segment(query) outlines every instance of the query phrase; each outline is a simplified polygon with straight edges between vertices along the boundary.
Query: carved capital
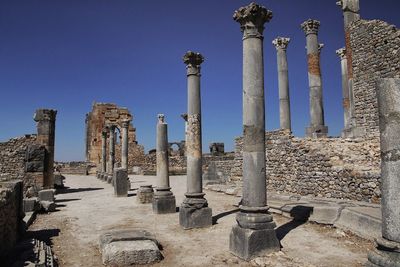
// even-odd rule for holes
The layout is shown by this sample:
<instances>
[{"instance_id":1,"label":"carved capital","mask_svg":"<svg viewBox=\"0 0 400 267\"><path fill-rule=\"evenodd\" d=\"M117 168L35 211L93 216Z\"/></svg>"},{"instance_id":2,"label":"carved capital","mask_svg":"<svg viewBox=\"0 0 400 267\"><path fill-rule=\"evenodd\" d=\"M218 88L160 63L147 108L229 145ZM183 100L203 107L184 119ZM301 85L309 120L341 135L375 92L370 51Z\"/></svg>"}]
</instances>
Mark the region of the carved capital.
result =
<instances>
[{"instance_id":1,"label":"carved capital","mask_svg":"<svg viewBox=\"0 0 400 267\"><path fill-rule=\"evenodd\" d=\"M355 13L359 13L360 9L359 4L359 0L338 0L340 1L336 2L336 5L340 6L344 12L349 11Z\"/></svg>"},{"instance_id":2,"label":"carved capital","mask_svg":"<svg viewBox=\"0 0 400 267\"><path fill-rule=\"evenodd\" d=\"M272 41L272 43L275 47L277 49L281 49L286 50L288 45L290 41L290 38L280 37L278 37Z\"/></svg>"},{"instance_id":3,"label":"carved capital","mask_svg":"<svg viewBox=\"0 0 400 267\"><path fill-rule=\"evenodd\" d=\"M56 120L57 110L49 109L37 109L34 115L34 121L38 122L41 121L54 121Z\"/></svg>"},{"instance_id":4,"label":"carved capital","mask_svg":"<svg viewBox=\"0 0 400 267\"><path fill-rule=\"evenodd\" d=\"M346 50L345 48L341 48L341 49L336 50L336 53L340 58L342 60L346 58Z\"/></svg>"},{"instance_id":5,"label":"carved capital","mask_svg":"<svg viewBox=\"0 0 400 267\"><path fill-rule=\"evenodd\" d=\"M187 75L200 75L200 66L204 61L204 57L199 53L188 51L183 57L183 61L187 66Z\"/></svg>"},{"instance_id":6,"label":"carved capital","mask_svg":"<svg viewBox=\"0 0 400 267\"><path fill-rule=\"evenodd\" d=\"M121 124L122 128L129 128L130 122L132 120L126 119L122 121Z\"/></svg>"},{"instance_id":7,"label":"carved capital","mask_svg":"<svg viewBox=\"0 0 400 267\"><path fill-rule=\"evenodd\" d=\"M158 123L161 124L165 123L165 115L163 114L159 114L157 115L158 119Z\"/></svg>"},{"instance_id":8,"label":"carved capital","mask_svg":"<svg viewBox=\"0 0 400 267\"><path fill-rule=\"evenodd\" d=\"M272 12L263 6L261 6L253 2L247 6L242 7L235 11L233 15L233 19L241 25L241 29L243 33L243 38L262 38L263 36L264 24L272 19L273 15Z\"/></svg>"},{"instance_id":9,"label":"carved capital","mask_svg":"<svg viewBox=\"0 0 400 267\"><path fill-rule=\"evenodd\" d=\"M313 34L318 34L318 30L320 25L320 21L311 19L308 19L308 20L304 22L301 24L301 28L302 28L306 35Z\"/></svg>"}]
</instances>

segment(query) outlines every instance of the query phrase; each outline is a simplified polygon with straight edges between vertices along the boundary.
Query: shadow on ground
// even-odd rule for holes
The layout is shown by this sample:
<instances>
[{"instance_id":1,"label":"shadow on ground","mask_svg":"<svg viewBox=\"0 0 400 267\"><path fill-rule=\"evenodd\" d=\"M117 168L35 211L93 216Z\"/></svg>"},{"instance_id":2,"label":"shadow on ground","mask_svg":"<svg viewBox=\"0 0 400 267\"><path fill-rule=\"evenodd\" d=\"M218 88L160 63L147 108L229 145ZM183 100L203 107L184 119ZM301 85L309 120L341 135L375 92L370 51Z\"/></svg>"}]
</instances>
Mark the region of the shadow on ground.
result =
<instances>
[{"instance_id":1,"label":"shadow on ground","mask_svg":"<svg viewBox=\"0 0 400 267\"><path fill-rule=\"evenodd\" d=\"M72 188L66 187L62 189L61 188L58 192L57 190L57 194L64 194L71 193L80 192L91 191L102 190L105 188Z\"/></svg>"},{"instance_id":2,"label":"shadow on ground","mask_svg":"<svg viewBox=\"0 0 400 267\"><path fill-rule=\"evenodd\" d=\"M311 214L313 210L313 207L303 206L296 206L291 209L290 214L290 215L293 219L293 220L276 228L276 234L279 241L280 241L291 231L303 224L306 223Z\"/></svg>"},{"instance_id":3,"label":"shadow on ground","mask_svg":"<svg viewBox=\"0 0 400 267\"><path fill-rule=\"evenodd\" d=\"M218 224L217 223L217 221L221 218L237 212L241 209L234 209L232 210L220 213L216 215L212 216L212 225Z\"/></svg>"}]
</instances>

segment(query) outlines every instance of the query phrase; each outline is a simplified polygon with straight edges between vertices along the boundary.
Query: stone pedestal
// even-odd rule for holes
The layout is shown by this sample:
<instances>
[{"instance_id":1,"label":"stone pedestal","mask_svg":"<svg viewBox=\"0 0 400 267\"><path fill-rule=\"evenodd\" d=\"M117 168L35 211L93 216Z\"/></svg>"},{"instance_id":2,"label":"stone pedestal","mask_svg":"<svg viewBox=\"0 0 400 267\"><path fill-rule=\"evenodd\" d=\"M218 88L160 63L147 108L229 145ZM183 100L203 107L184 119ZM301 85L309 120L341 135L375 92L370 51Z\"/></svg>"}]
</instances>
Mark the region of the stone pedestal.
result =
<instances>
[{"instance_id":1,"label":"stone pedestal","mask_svg":"<svg viewBox=\"0 0 400 267\"><path fill-rule=\"evenodd\" d=\"M176 213L176 202L175 197L170 190L169 173L169 160L168 155L169 151L168 142L168 129L167 124L165 121L165 116L162 114L158 114L157 133L156 147L157 173L158 182L156 189L153 199L153 212L157 214L172 213Z\"/></svg>"},{"instance_id":2,"label":"stone pedestal","mask_svg":"<svg viewBox=\"0 0 400 267\"><path fill-rule=\"evenodd\" d=\"M400 267L400 79L380 79L377 84L377 90L379 117L380 138L381 146L381 184L382 198L381 202L382 218L382 237L376 240L377 248L368 255L368 262L367 266L373 267L378 266Z\"/></svg>"},{"instance_id":3,"label":"stone pedestal","mask_svg":"<svg viewBox=\"0 0 400 267\"><path fill-rule=\"evenodd\" d=\"M306 136L316 138L321 137L325 137L328 132L328 127L325 126L324 117L323 97L322 88L322 83L320 67L320 52L323 45L318 44L318 30L320 25L320 21L309 19L300 25L305 32L307 41L307 45L308 73L310 93L309 92L310 104L310 126L306 128Z\"/></svg>"},{"instance_id":4,"label":"stone pedestal","mask_svg":"<svg viewBox=\"0 0 400 267\"><path fill-rule=\"evenodd\" d=\"M153 199L154 193L152 186L153 185L142 185L144 186L140 186L137 193L137 199L138 203L143 204L145 204L152 203Z\"/></svg>"},{"instance_id":5,"label":"stone pedestal","mask_svg":"<svg viewBox=\"0 0 400 267\"><path fill-rule=\"evenodd\" d=\"M280 246L274 230L275 224L272 217L268 211L266 193L266 180L265 129L265 118L264 75L263 52L263 36L264 24L272 19L272 12L264 7L251 2L251 4L236 11L233 16L234 20L240 23L243 34L243 193L242 204L239 212L236 217L237 225L233 226L230 236L230 251L235 255L245 260L249 260L254 257L266 252L279 251Z\"/></svg>"},{"instance_id":6,"label":"stone pedestal","mask_svg":"<svg viewBox=\"0 0 400 267\"><path fill-rule=\"evenodd\" d=\"M127 179L128 181L128 176L126 168L118 168L114 170L114 178L113 176L114 184L114 195L118 197L127 197L128 195L128 186Z\"/></svg>"},{"instance_id":7,"label":"stone pedestal","mask_svg":"<svg viewBox=\"0 0 400 267\"><path fill-rule=\"evenodd\" d=\"M188 104L186 142L187 168L187 191L185 194L185 198L181 204L179 217L180 225L185 229L206 227L212 225L211 211L202 191L202 162L201 117L200 76L200 66L204 60L203 56L199 53L189 51L184 55L183 60L187 67Z\"/></svg>"}]
</instances>

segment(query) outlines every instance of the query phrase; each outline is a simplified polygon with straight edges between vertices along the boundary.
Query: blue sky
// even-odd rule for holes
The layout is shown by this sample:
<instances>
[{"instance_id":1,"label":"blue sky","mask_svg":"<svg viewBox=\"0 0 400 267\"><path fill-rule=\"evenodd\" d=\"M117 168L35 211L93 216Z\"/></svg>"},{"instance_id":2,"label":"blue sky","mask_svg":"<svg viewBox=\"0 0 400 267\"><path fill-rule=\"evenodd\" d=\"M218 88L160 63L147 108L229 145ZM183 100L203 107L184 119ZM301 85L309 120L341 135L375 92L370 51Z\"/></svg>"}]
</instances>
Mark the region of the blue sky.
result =
<instances>
[{"instance_id":1,"label":"blue sky","mask_svg":"<svg viewBox=\"0 0 400 267\"><path fill-rule=\"evenodd\" d=\"M187 93L185 67L181 58L186 51L191 50L201 52L205 58L202 69L203 150L207 151L209 142L225 142L226 150L234 150L234 137L241 135L242 127L242 36L239 26L232 18L234 10L251 2L239 0L173 0L169 1L131 0L0 0L0 141L36 131L32 116L36 108L53 108L58 110L56 129L56 161L84 160L84 119L93 102L111 102L128 108L133 113L138 142L145 146L146 151L155 147L155 127L158 113L164 113L169 124L169 141L184 140L184 122L180 116L187 108ZM304 136L304 129L309 123L308 85L305 43L305 36L299 25L308 18L321 20L319 41L325 44L321 57L325 112L325 120L331 136L339 135L343 124L343 113L341 103L340 63L335 51L344 45L342 12L335 4L336 0L265 0L257 2L272 10L274 16L270 23L266 24L264 35L265 89L266 95L266 123L268 131L279 128L279 117L276 52L271 42L277 36L291 37L287 52L288 56L293 132L297 136ZM361 0L361 17L367 19L378 18L399 26L400 19L398 15L400 0Z\"/></svg>"}]
</instances>

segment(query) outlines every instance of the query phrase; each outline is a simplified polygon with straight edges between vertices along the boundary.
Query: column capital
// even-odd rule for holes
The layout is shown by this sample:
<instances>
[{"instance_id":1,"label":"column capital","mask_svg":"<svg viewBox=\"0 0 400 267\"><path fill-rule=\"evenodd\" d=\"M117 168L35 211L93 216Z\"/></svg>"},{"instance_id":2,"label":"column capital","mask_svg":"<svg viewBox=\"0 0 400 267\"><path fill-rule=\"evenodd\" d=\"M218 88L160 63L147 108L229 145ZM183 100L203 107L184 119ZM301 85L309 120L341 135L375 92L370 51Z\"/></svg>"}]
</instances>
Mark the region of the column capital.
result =
<instances>
[{"instance_id":1,"label":"column capital","mask_svg":"<svg viewBox=\"0 0 400 267\"><path fill-rule=\"evenodd\" d=\"M37 109L35 113L33 118L35 122L44 121L54 121L56 120L57 110L51 109Z\"/></svg>"},{"instance_id":2,"label":"column capital","mask_svg":"<svg viewBox=\"0 0 400 267\"><path fill-rule=\"evenodd\" d=\"M336 53L340 58L342 60L346 58L346 50L343 46L343 48L341 48L337 50L336 49Z\"/></svg>"},{"instance_id":3,"label":"column capital","mask_svg":"<svg viewBox=\"0 0 400 267\"><path fill-rule=\"evenodd\" d=\"M126 119L122 120L121 124L122 128L129 128L129 127L131 120L129 119Z\"/></svg>"},{"instance_id":4,"label":"column capital","mask_svg":"<svg viewBox=\"0 0 400 267\"><path fill-rule=\"evenodd\" d=\"M165 115L163 114L159 114L157 115L158 119L158 124L165 124Z\"/></svg>"},{"instance_id":5,"label":"column capital","mask_svg":"<svg viewBox=\"0 0 400 267\"><path fill-rule=\"evenodd\" d=\"M347 11L349 11L355 13L359 13L360 9L359 4L359 0L340 0L336 2L336 5L340 6L344 12Z\"/></svg>"},{"instance_id":6,"label":"column capital","mask_svg":"<svg viewBox=\"0 0 400 267\"><path fill-rule=\"evenodd\" d=\"M318 34L318 30L320 25L320 21L311 19L309 19L307 20L301 24L301 28L302 28L306 35L313 34Z\"/></svg>"},{"instance_id":7,"label":"column capital","mask_svg":"<svg viewBox=\"0 0 400 267\"><path fill-rule=\"evenodd\" d=\"M251 37L256 38L262 38L263 36L264 24L272 19L273 15L272 12L263 6L261 6L253 2L246 6L242 7L235 11L233 15L233 19L241 25L241 30L243 33L243 39Z\"/></svg>"},{"instance_id":8,"label":"column capital","mask_svg":"<svg viewBox=\"0 0 400 267\"><path fill-rule=\"evenodd\" d=\"M183 57L183 61L187 66L186 65L187 71L187 75L200 75L200 65L204 62L204 58L201 54L196 52L188 51Z\"/></svg>"},{"instance_id":9,"label":"column capital","mask_svg":"<svg viewBox=\"0 0 400 267\"><path fill-rule=\"evenodd\" d=\"M281 49L286 50L288 45L290 41L290 38L280 37L278 37L272 41L272 43L278 51L278 49Z\"/></svg>"}]
</instances>

